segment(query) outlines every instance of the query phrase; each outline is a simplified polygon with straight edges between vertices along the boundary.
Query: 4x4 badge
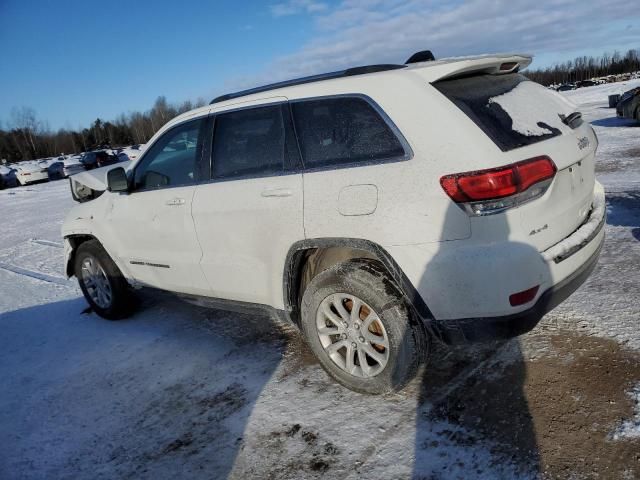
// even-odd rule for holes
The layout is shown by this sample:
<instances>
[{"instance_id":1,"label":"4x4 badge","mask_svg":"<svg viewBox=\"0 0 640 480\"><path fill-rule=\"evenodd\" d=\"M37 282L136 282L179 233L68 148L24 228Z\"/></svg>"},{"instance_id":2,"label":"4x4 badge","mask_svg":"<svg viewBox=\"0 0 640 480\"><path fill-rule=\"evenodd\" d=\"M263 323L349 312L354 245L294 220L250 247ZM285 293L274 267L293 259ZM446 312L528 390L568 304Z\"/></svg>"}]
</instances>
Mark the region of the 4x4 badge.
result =
<instances>
[{"instance_id":1,"label":"4x4 badge","mask_svg":"<svg viewBox=\"0 0 640 480\"><path fill-rule=\"evenodd\" d=\"M548 224L545 224L545 225L539 228L533 230L528 234L531 236L541 232L547 229L548 228Z\"/></svg>"},{"instance_id":2,"label":"4x4 badge","mask_svg":"<svg viewBox=\"0 0 640 480\"><path fill-rule=\"evenodd\" d=\"M586 148L589 147L590 143L588 137L582 137L578 139L578 147L581 151L582 150Z\"/></svg>"}]
</instances>

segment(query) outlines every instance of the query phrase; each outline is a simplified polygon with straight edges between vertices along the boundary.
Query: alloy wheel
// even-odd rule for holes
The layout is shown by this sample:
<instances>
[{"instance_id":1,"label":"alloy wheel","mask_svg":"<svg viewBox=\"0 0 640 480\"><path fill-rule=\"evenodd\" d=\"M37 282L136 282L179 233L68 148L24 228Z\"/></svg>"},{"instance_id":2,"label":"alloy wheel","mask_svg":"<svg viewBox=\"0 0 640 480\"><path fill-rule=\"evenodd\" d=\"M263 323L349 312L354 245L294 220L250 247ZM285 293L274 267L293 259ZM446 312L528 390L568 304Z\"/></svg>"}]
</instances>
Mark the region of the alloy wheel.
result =
<instances>
[{"instance_id":1,"label":"alloy wheel","mask_svg":"<svg viewBox=\"0 0 640 480\"><path fill-rule=\"evenodd\" d=\"M389 361L389 339L383 324L377 313L366 302L354 295L343 293L331 294L321 302L316 315L316 324L318 336L322 346L329 357L339 368L356 377L366 378L375 376L383 371Z\"/></svg>"},{"instance_id":2,"label":"alloy wheel","mask_svg":"<svg viewBox=\"0 0 640 480\"><path fill-rule=\"evenodd\" d=\"M113 299L111 285L109 280L103 268L100 264L94 257L89 256L84 259L82 266L82 277L83 283L92 301L100 308L105 309L110 308Z\"/></svg>"}]
</instances>

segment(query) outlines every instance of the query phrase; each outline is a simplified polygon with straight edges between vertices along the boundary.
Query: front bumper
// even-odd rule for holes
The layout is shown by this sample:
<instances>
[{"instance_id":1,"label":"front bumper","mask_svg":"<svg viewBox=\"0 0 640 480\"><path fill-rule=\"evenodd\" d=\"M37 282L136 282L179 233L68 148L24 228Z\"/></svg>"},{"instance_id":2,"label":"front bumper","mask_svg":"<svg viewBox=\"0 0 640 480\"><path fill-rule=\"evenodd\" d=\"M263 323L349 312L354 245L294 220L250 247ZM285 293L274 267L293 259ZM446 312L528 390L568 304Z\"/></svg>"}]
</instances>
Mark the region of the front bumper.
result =
<instances>
[{"instance_id":1,"label":"front bumper","mask_svg":"<svg viewBox=\"0 0 640 480\"><path fill-rule=\"evenodd\" d=\"M63 254L65 273L66 278L70 278L74 274L73 269L73 265L71 261L73 257L73 247L71 243L68 238L64 238L64 245Z\"/></svg>"}]
</instances>

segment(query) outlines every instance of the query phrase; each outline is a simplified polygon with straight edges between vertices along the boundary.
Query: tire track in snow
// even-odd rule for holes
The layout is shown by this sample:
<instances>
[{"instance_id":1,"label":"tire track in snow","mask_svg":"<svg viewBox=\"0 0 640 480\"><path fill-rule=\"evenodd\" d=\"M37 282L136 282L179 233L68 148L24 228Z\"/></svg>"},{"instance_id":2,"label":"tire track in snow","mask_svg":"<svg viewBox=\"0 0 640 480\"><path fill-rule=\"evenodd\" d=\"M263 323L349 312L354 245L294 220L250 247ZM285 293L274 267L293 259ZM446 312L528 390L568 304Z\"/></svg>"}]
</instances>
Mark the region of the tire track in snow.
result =
<instances>
[{"instance_id":1,"label":"tire track in snow","mask_svg":"<svg viewBox=\"0 0 640 480\"><path fill-rule=\"evenodd\" d=\"M44 282L49 283L65 286L70 286L73 284L68 280L63 278L45 274L41 272L37 272L12 265L0 262L0 269L1 269L20 275L36 279Z\"/></svg>"},{"instance_id":2,"label":"tire track in snow","mask_svg":"<svg viewBox=\"0 0 640 480\"><path fill-rule=\"evenodd\" d=\"M46 246L48 246L61 249L63 248L63 245L59 243L53 241L33 238L34 239L30 239L30 242L36 244Z\"/></svg>"}]
</instances>

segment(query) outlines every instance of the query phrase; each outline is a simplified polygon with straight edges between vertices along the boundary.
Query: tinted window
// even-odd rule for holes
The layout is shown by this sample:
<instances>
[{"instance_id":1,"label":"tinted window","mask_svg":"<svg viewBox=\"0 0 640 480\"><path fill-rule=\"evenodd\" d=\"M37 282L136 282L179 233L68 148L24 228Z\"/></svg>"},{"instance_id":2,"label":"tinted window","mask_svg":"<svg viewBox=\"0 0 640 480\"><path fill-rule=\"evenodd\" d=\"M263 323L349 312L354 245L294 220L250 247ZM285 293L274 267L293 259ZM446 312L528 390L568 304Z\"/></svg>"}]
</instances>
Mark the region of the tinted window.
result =
<instances>
[{"instance_id":1,"label":"tinted window","mask_svg":"<svg viewBox=\"0 0 640 480\"><path fill-rule=\"evenodd\" d=\"M172 129L167 132L153 144L135 173L135 182L137 188L149 189L191 184L198 180L198 165L202 151L201 132L204 120L200 119L195 121L188 122Z\"/></svg>"},{"instance_id":2,"label":"tinted window","mask_svg":"<svg viewBox=\"0 0 640 480\"><path fill-rule=\"evenodd\" d=\"M287 151L287 145L282 105L255 108L220 114L215 117L213 147L212 151L213 173L213 178L229 178L249 176L262 176L283 173Z\"/></svg>"},{"instance_id":3,"label":"tinted window","mask_svg":"<svg viewBox=\"0 0 640 480\"><path fill-rule=\"evenodd\" d=\"M374 108L366 101L360 98L345 97L303 101L292 104L293 114L305 168L354 163L401 157L406 153L398 138Z\"/></svg>"}]
</instances>

